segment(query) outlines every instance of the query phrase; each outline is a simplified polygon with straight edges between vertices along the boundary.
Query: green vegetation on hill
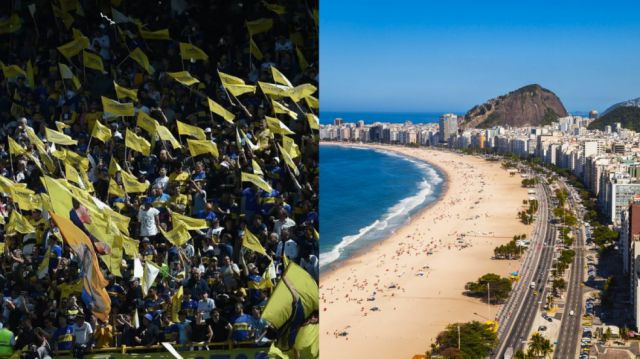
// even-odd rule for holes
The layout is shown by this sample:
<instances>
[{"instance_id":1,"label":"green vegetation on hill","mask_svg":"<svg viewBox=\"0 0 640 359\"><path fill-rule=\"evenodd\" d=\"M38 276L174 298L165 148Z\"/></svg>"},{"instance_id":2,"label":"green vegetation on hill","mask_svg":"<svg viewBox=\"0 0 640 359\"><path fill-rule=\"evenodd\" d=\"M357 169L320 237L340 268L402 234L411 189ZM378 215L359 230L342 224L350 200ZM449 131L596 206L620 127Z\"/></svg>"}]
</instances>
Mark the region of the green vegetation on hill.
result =
<instances>
[{"instance_id":1,"label":"green vegetation on hill","mask_svg":"<svg viewBox=\"0 0 640 359\"><path fill-rule=\"evenodd\" d=\"M560 117L552 108L548 107L547 107L542 121L542 125L549 125Z\"/></svg>"},{"instance_id":2,"label":"green vegetation on hill","mask_svg":"<svg viewBox=\"0 0 640 359\"><path fill-rule=\"evenodd\" d=\"M620 122L623 128L636 131L640 131L640 107L618 107L594 121L589 125L589 129L596 129L603 130L608 125L613 127L615 123Z\"/></svg>"}]
</instances>

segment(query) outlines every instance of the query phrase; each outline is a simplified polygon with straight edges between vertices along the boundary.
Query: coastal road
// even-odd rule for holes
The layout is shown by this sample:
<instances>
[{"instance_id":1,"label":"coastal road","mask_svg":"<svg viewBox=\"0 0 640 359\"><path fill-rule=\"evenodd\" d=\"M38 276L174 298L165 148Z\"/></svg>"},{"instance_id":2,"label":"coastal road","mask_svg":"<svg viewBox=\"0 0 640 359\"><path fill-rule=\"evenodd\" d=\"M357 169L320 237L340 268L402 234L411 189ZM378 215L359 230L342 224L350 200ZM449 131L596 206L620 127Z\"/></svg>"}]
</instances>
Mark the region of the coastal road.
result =
<instances>
[{"instance_id":1,"label":"coastal road","mask_svg":"<svg viewBox=\"0 0 640 359\"><path fill-rule=\"evenodd\" d=\"M568 291L560 330L560 334L557 345L554 351L554 358L575 358L578 345L581 335L582 301L583 297L584 259L583 247L584 245L584 229L582 226L575 232L576 236L576 240L574 244L575 256L573 260L571 271L570 280L568 284ZM577 204L570 194L570 203L576 211L576 216L581 217L581 213L578 208ZM572 316L568 314L572 309L575 314Z\"/></svg>"},{"instance_id":2,"label":"coastal road","mask_svg":"<svg viewBox=\"0 0 640 359\"><path fill-rule=\"evenodd\" d=\"M522 348L527 339L537 311L538 302L544 300L546 283L553 256L553 250L555 239L555 227L548 224L550 191L546 183L538 186L540 206L536 229L524 263L520 271L521 278L516 285L514 292L504 306L499 318L500 328L498 333L499 345L492 358L503 358L507 348L513 348L513 353ZM531 282L535 282L535 288L530 287Z\"/></svg>"}]
</instances>

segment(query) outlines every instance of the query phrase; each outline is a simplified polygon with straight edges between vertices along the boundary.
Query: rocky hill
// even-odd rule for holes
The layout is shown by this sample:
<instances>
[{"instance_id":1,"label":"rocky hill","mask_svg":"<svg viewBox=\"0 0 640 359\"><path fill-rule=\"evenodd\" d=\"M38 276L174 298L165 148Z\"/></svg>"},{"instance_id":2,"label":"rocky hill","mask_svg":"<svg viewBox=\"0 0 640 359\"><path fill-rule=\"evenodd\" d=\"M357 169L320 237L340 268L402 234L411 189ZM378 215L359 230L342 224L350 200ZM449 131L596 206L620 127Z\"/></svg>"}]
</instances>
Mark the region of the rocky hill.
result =
<instances>
[{"instance_id":1,"label":"rocky hill","mask_svg":"<svg viewBox=\"0 0 640 359\"><path fill-rule=\"evenodd\" d=\"M589 129L597 129L604 130L605 126L609 125L614 127L616 122L620 122L623 128L633 130L640 133L640 107L628 106L620 106L610 111L606 111L604 115L600 117L589 125Z\"/></svg>"},{"instance_id":2,"label":"rocky hill","mask_svg":"<svg viewBox=\"0 0 640 359\"><path fill-rule=\"evenodd\" d=\"M616 109L620 107L639 107L640 109L640 98L634 98L636 99L632 99L615 104L606 109L602 114L602 116L603 116Z\"/></svg>"},{"instance_id":3,"label":"rocky hill","mask_svg":"<svg viewBox=\"0 0 640 359\"><path fill-rule=\"evenodd\" d=\"M558 97L552 92L543 88L537 84L532 84L518 89L509 93L487 101L483 104L475 106L466 113L464 119L463 126L468 127L486 128L499 125L516 127L535 126L548 124L560 117L567 116L568 114L564 106Z\"/></svg>"}]
</instances>

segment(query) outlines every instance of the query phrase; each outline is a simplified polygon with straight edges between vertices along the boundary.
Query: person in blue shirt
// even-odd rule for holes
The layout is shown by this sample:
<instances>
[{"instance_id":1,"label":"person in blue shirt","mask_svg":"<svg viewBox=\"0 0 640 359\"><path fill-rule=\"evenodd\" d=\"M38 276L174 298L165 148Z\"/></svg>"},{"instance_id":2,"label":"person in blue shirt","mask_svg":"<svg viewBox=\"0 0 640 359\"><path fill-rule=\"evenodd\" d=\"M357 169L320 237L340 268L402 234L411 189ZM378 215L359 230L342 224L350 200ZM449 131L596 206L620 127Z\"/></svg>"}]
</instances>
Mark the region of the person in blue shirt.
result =
<instances>
[{"instance_id":1,"label":"person in blue shirt","mask_svg":"<svg viewBox=\"0 0 640 359\"><path fill-rule=\"evenodd\" d=\"M58 267L59 260L62 256L63 252L62 246L59 245L57 241L56 241L51 248L51 255L49 265L49 269L50 271Z\"/></svg>"},{"instance_id":2,"label":"person in blue shirt","mask_svg":"<svg viewBox=\"0 0 640 359\"><path fill-rule=\"evenodd\" d=\"M191 177L192 181L199 181L206 180L206 173L205 168L202 162L201 163L200 161L196 163L194 172L193 173Z\"/></svg>"},{"instance_id":3,"label":"person in blue shirt","mask_svg":"<svg viewBox=\"0 0 640 359\"><path fill-rule=\"evenodd\" d=\"M179 321L171 326L171 330L177 333L177 344L181 345L186 351L187 346L191 339L191 326L192 320L187 319L187 315L185 311L181 310L178 314L179 317Z\"/></svg>"},{"instance_id":4,"label":"person in blue shirt","mask_svg":"<svg viewBox=\"0 0 640 359\"><path fill-rule=\"evenodd\" d=\"M182 303L181 308L184 312L187 318L191 321L195 321L195 317L197 309L198 303L196 300L192 299L192 295L190 291L185 290L184 293L184 297Z\"/></svg>"},{"instance_id":5,"label":"person in blue shirt","mask_svg":"<svg viewBox=\"0 0 640 359\"><path fill-rule=\"evenodd\" d=\"M55 332L54 336L55 346L59 350L73 350L73 325L69 325L65 316L59 316L59 328Z\"/></svg>"},{"instance_id":6,"label":"person in blue shirt","mask_svg":"<svg viewBox=\"0 0 640 359\"><path fill-rule=\"evenodd\" d=\"M251 316L244 313L242 303L237 303L235 306L235 316L232 320L232 340L235 342L247 341L253 337L253 329L251 324L253 320Z\"/></svg>"}]
</instances>

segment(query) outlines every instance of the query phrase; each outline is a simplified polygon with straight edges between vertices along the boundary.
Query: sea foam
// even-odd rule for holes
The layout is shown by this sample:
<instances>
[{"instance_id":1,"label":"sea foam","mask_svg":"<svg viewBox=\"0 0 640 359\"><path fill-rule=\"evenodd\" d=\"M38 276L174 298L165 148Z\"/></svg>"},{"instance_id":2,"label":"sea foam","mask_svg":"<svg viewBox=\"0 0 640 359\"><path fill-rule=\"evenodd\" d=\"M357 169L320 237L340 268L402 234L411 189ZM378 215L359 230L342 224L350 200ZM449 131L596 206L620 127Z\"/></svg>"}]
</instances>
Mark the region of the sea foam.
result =
<instances>
[{"instance_id":1,"label":"sea foam","mask_svg":"<svg viewBox=\"0 0 640 359\"><path fill-rule=\"evenodd\" d=\"M387 209L381 217L365 227L359 229L357 233L344 236L341 241L337 244L329 251L320 253L320 264L321 268L339 259L343 259L345 252L353 249L357 249L359 242L372 241L382 239L390 235L402 225L407 223L415 212L425 206L433 202L433 196L434 186L440 184L444 180L436 170L427 163L420 161L391 152L376 149L375 151L388 155L401 158L413 164L423 172L424 176L418 186L418 193L409 197L402 199L396 204Z\"/></svg>"}]
</instances>

